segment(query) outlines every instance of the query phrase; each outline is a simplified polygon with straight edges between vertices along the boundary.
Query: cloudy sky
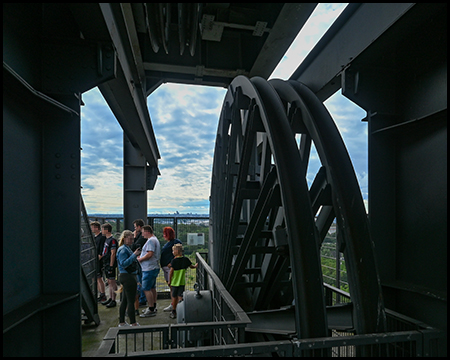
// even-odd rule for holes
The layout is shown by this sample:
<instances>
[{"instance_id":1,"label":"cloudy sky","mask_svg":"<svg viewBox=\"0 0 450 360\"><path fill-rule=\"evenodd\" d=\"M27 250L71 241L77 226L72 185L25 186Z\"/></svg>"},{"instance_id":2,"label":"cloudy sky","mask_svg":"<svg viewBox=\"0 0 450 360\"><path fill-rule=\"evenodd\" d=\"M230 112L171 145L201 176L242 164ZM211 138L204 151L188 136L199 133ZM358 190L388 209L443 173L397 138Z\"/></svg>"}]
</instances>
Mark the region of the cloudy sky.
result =
<instances>
[{"instance_id":1,"label":"cloudy sky","mask_svg":"<svg viewBox=\"0 0 450 360\"><path fill-rule=\"evenodd\" d=\"M212 163L218 121L222 104L227 89L167 83L161 86L148 97L147 102L161 158L159 162L160 175L153 191L148 191L148 214L187 213L208 214ZM82 108L81 135L82 150L81 155L81 177L82 193L88 213L123 214L123 133L121 128L98 89L95 88L83 94L83 100L86 105ZM363 196L367 200L367 124L360 121L365 117L365 112L345 98L338 92L324 103L337 124L352 159ZM273 73L270 78L288 79L293 72L344 8L346 4L319 4L308 22L299 34ZM320 163L311 160L308 179L311 181Z\"/></svg>"}]
</instances>

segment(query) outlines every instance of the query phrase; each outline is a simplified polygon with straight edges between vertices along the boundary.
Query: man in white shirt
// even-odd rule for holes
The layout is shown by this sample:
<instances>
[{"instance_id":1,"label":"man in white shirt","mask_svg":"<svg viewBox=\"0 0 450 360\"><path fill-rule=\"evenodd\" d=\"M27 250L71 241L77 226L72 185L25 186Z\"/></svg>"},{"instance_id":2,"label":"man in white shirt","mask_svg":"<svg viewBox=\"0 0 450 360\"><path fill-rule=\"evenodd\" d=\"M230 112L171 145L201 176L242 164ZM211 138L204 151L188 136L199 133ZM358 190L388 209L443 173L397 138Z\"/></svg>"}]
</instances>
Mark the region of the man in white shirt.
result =
<instances>
[{"instance_id":1,"label":"man in white shirt","mask_svg":"<svg viewBox=\"0 0 450 360\"><path fill-rule=\"evenodd\" d=\"M142 235L147 241L143 246L141 254L138 258L142 268L142 288L145 294L148 304L148 308L144 310L140 317L156 316L156 302L157 298L156 285L156 279L159 273L160 269L158 262L160 257L160 244L153 232L151 225L144 225L142 228Z\"/></svg>"}]
</instances>

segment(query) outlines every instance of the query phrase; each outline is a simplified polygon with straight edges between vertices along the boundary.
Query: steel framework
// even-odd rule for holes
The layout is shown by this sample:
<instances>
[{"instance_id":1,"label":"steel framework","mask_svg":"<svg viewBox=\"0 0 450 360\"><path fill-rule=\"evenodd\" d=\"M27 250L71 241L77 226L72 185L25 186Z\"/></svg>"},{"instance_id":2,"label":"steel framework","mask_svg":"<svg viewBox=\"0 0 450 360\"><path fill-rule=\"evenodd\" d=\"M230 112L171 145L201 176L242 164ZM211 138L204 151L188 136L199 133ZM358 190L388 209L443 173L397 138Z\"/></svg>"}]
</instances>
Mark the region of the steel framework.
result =
<instances>
[{"instance_id":1,"label":"steel framework","mask_svg":"<svg viewBox=\"0 0 450 360\"><path fill-rule=\"evenodd\" d=\"M165 81L228 87L232 82L221 117L211 203L213 222L212 265L244 308L267 312L295 299L295 332L301 338L326 332L326 318L323 304L318 249L331 218L336 217L344 241L339 243L349 265L350 284L357 332L375 331L382 323L384 306L446 332L447 324L447 7L446 3L351 3L294 72L289 83L265 81L318 4L248 3L171 5L140 3L9 3L3 5L3 325L3 355L42 356L81 355L80 306L80 113L83 92L98 86L124 131L124 209L126 228L134 218L146 218L145 191L153 188L158 176L159 152L145 98ZM369 220L365 218L345 151L321 103L337 90L367 111L369 155ZM304 178L310 143L317 147L323 166L309 190ZM18 236L17 225L24 222L33 235ZM446 340L438 345L438 354L446 354ZM299 148L292 132L301 134ZM65 257L61 257L59 242L63 242ZM233 276L225 279L225 269ZM20 346L26 337L28 346Z\"/></svg>"},{"instance_id":2,"label":"steel framework","mask_svg":"<svg viewBox=\"0 0 450 360\"><path fill-rule=\"evenodd\" d=\"M210 240L213 245L210 258L213 267L229 290L248 311L265 310L290 305L294 299L297 335L298 339L325 336L328 328L325 312L319 249L335 217L341 236L340 251L344 252L355 311L355 328L359 334L384 330L384 307L364 205L351 162L337 128L324 106L306 86L295 81L285 82L278 80L266 81L260 78L237 77L231 84L225 99L219 123L213 169L211 196L211 233ZM317 148L322 164L309 190L306 177L312 143ZM298 146L295 137L298 133L301 137Z\"/></svg>"}]
</instances>

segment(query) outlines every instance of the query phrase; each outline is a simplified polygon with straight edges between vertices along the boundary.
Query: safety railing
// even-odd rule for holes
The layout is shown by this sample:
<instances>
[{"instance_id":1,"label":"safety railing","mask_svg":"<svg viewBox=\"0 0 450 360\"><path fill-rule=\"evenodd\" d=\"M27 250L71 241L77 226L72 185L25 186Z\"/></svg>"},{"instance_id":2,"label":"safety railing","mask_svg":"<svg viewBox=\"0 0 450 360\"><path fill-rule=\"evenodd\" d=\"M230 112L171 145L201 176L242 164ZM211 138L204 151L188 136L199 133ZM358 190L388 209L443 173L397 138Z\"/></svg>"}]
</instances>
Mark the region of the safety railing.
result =
<instances>
[{"instance_id":1,"label":"safety railing","mask_svg":"<svg viewBox=\"0 0 450 360\"><path fill-rule=\"evenodd\" d=\"M386 332L380 333L357 335L350 331L345 333L333 332L331 337L311 339L293 339L253 343L245 343L245 326L251 322L246 314L230 295L221 282L200 254L197 252L197 281L201 289L212 290L214 322L117 328L110 328L98 351L97 356L157 356L234 356L257 355L297 356L370 357L388 356L403 357L437 356L440 342L446 339L445 333L394 311L386 310L387 324ZM324 283L327 306L350 301L350 295L346 292ZM183 340L189 337L189 332L205 332L209 334L209 340L196 347Z\"/></svg>"},{"instance_id":2,"label":"safety railing","mask_svg":"<svg viewBox=\"0 0 450 360\"><path fill-rule=\"evenodd\" d=\"M191 333L204 333L205 343L211 346L236 345L244 341L246 324L250 323L250 319L228 292L220 280L214 273L200 253L196 253L196 259L198 263L197 278L200 290L211 290L213 302L213 322L174 324L119 328L111 328L105 336L97 354L99 356L105 356L113 353L127 356L147 353L152 354L157 350L176 349L198 345L188 341Z\"/></svg>"},{"instance_id":3,"label":"safety railing","mask_svg":"<svg viewBox=\"0 0 450 360\"><path fill-rule=\"evenodd\" d=\"M149 216L146 223L153 227L154 231L162 246L165 242L162 235L163 228L170 225L175 231L176 237L181 240L187 253L208 251L209 233L209 217L205 216ZM348 290L347 273L344 258L337 248L336 244L337 240L337 232L332 233L328 233L321 248L321 264L324 281L325 282L337 288ZM106 222L110 223L113 228L113 233L118 237L124 229L124 221L123 217L107 217L89 216L90 221L98 221L102 224ZM163 296L165 295L169 296L169 288L166 283L162 271L157 278L156 286L157 292ZM187 239L187 233L204 233L204 245L189 245ZM186 290L194 290L195 276L195 271L188 270L187 275Z\"/></svg>"}]
</instances>

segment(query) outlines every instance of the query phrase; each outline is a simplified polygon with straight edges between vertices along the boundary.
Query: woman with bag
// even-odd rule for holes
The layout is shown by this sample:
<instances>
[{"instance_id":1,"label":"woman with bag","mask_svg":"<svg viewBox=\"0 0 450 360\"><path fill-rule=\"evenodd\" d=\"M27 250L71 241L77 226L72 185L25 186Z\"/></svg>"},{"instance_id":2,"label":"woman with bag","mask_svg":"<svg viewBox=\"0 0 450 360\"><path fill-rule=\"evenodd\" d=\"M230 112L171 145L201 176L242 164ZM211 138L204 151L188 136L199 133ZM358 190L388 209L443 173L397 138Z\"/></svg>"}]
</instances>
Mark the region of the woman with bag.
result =
<instances>
[{"instance_id":1,"label":"woman with bag","mask_svg":"<svg viewBox=\"0 0 450 360\"><path fill-rule=\"evenodd\" d=\"M130 321L132 326L140 326L136 321L136 316L134 308L134 303L137 293L137 283L136 276L140 268L140 265L137 260L137 256L141 253L140 247L133 252L130 248L134 241L134 237L132 231L126 230L122 232L119 241L119 248L117 252L117 260L119 271L119 280L122 285L122 289L124 292L122 301L119 310L119 327L124 326L129 326L129 324L125 322L125 311L127 310Z\"/></svg>"}]
</instances>

